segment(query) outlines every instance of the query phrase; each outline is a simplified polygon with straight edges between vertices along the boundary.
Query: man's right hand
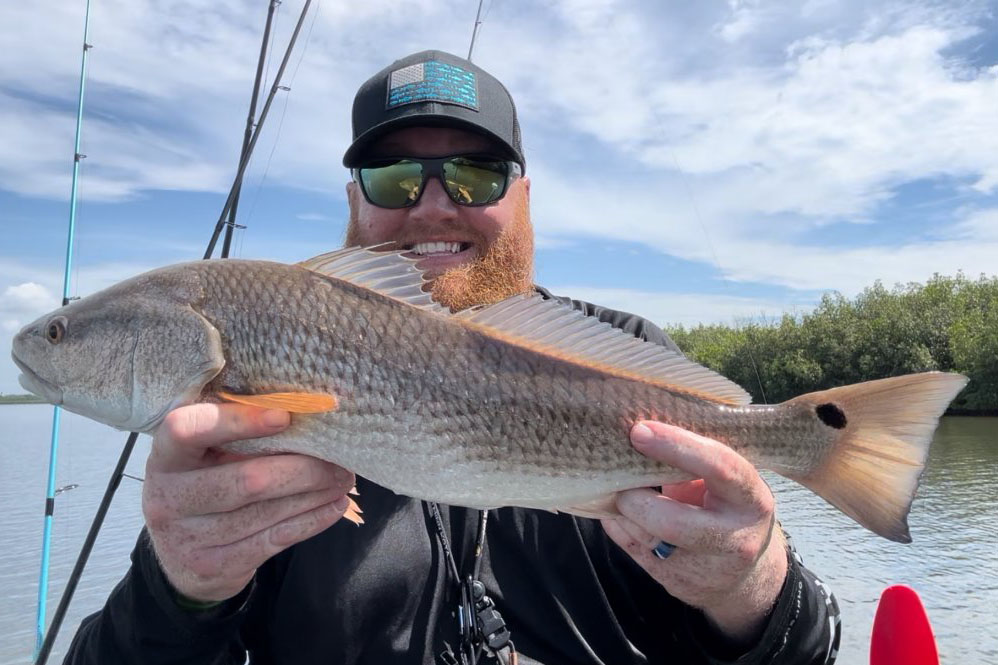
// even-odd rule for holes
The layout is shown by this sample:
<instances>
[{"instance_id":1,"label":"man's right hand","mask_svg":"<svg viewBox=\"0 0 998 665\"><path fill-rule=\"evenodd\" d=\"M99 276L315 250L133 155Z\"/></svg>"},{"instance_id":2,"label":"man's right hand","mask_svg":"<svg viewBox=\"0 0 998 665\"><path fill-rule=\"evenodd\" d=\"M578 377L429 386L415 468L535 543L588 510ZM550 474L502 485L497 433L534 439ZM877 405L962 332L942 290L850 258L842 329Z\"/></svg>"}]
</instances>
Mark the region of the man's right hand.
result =
<instances>
[{"instance_id":1,"label":"man's right hand","mask_svg":"<svg viewBox=\"0 0 998 665\"><path fill-rule=\"evenodd\" d=\"M290 421L289 413L242 405L202 403L179 408L169 413L156 432L147 462L143 494L143 513L156 555L169 582L181 595L196 601L221 601L236 595L249 583L258 567L273 555L328 528L342 516L349 505L346 494L356 482L352 472L316 458L294 454L246 457L223 452L216 447L232 441L273 435L285 429Z\"/></svg>"}]
</instances>

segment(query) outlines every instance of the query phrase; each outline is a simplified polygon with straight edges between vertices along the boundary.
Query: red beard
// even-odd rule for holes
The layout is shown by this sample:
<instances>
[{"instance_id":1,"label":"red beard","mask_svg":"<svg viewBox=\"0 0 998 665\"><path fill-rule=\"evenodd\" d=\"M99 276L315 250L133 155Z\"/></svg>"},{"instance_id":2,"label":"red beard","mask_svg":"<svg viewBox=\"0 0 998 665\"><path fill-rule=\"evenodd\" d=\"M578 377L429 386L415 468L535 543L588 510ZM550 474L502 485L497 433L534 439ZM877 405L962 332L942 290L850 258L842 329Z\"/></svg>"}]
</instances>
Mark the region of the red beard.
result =
<instances>
[{"instance_id":1,"label":"red beard","mask_svg":"<svg viewBox=\"0 0 998 665\"><path fill-rule=\"evenodd\" d=\"M533 266L534 236L526 196L520 190L513 190L506 195L518 197L512 222L491 245L479 244L486 247L482 255L463 265L449 270L431 281L431 290L434 300L456 311L477 305L491 304L515 295L528 292L533 288ZM349 246L362 244L355 217L352 213L347 229L345 245Z\"/></svg>"}]
</instances>

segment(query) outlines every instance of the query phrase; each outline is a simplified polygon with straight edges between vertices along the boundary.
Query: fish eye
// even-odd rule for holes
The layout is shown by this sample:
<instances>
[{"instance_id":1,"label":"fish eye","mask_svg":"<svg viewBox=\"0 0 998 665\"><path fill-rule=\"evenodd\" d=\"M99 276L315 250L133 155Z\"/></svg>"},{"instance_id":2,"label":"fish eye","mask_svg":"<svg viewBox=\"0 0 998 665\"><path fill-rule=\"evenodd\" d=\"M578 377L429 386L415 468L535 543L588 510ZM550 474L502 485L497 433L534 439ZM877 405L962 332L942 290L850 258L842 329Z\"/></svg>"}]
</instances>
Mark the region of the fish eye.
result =
<instances>
[{"instance_id":1,"label":"fish eye","mask_svg":"<svg viewBox=\"0 0 998 665\"><path fill-rule=\"evenodd\" d=\"M61 342L66 333L66 326L67 320L63 317L57 317L51 320L50 320L45 329L45 339L52 344L57 344Z\"/></svg>"}]
</instances>

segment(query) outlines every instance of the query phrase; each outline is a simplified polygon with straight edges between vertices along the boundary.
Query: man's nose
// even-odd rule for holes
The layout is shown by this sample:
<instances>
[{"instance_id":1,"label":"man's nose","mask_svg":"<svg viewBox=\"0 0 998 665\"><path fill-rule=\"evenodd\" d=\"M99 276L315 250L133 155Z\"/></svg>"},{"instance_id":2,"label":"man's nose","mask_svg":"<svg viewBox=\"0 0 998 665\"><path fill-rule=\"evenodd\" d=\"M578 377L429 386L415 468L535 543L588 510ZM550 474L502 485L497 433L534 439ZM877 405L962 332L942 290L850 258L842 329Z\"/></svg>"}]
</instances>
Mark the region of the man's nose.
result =
<instances>
[{"instance_id":1,"label":"man's nose","mask_svg":"<svg viewBox=\"0 0 998 665\"><path fill-rule=\"evenodd\" d=\"M423 192L417 204L410 210L410 217L415 221L437 222L456 218L458 213L457 205L451 200L438 177L433 177L428 179Z\"/></svg>"}]
</instances>

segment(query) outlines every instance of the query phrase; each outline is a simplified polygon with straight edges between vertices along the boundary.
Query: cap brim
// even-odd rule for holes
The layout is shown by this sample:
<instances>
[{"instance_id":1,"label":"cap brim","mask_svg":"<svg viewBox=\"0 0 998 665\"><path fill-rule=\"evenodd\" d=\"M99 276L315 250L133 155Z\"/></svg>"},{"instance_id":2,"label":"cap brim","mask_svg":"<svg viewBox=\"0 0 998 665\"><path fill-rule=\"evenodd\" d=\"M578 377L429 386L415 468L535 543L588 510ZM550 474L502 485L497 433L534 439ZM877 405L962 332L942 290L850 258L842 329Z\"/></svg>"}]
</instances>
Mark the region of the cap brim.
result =
<instances>
[{"instance_id":1,"label":"cap brim","mask_svg":"<svg viewBox=\"0 0 998 665\"><path fill-rule=\"evenodd\" d=\"M478 125L455 117L436 114L414 114L390 119L372 127L356 138L346 151L343 158L343 166L353 168L361 165L367 151L381 138L391 132L410 127L452 127L469 131L484 136L495 144L500 156L522 164L522 159L502 138Z\"/></svg>"}]
</instances>

